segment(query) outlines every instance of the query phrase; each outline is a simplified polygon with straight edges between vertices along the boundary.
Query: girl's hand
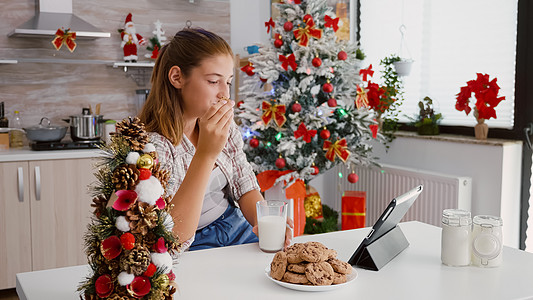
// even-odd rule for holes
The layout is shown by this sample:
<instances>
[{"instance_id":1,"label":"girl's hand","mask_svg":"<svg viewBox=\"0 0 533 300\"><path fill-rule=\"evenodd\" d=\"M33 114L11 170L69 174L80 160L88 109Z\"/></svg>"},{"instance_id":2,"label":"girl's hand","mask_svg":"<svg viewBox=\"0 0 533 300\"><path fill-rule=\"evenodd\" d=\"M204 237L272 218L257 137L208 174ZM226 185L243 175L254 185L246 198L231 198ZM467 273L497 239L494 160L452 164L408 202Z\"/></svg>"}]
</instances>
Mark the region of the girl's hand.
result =
<instances>
[{"instance_id":1,"label":"girl's hand","mask_svg":"<svg viewBox=\"0 0 533 300\"><path fill-rule=\"evenodd\" d=\"M289 246L290 246L293 236L293 232L294 224L292 219L288 218L287 219L287 225L285 235L285 239L284 248L286 248ZM253 227L253 231L258 237L258 225L256 225Z\"/></svg>"},{"instance_id":2,"label":"girl's hand","mask_svg":"<svg viewBox=\"0 0 533 300\"><path fill-rule=\"evenodd\" d=\"M206 113L202 117L198 119L199 130L199 134L197 148L197 153L203 154L210 158L215 159L223 149L227 141L229 133L229 129L234 116L233 111L234 101L226 98L225 99L221 99L210 107Z\"/></svg>"}]
</instances>

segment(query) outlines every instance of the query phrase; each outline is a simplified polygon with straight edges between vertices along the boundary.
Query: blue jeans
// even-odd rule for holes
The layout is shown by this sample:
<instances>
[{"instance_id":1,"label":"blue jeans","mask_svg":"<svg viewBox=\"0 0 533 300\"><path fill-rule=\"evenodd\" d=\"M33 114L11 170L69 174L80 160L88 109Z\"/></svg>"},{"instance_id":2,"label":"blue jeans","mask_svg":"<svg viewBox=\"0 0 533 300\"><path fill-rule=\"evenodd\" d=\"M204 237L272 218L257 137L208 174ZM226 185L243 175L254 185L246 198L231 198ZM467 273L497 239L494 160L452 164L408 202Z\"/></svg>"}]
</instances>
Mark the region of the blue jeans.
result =
<instances>
[{"instance_id":1,"label":"blue jeans","mask_svg":"<svg viewBox=\"0 0 533 300\"><path fill-rule=\"evenodd\" d=\"M194 241L188 250L191 251L226 246L235 245L258 242L258 237L252 232L252 227L243 216L240 209L230 205L222 215L216 220L200 230L196 232Z\"/></svg>"}]
</instances>

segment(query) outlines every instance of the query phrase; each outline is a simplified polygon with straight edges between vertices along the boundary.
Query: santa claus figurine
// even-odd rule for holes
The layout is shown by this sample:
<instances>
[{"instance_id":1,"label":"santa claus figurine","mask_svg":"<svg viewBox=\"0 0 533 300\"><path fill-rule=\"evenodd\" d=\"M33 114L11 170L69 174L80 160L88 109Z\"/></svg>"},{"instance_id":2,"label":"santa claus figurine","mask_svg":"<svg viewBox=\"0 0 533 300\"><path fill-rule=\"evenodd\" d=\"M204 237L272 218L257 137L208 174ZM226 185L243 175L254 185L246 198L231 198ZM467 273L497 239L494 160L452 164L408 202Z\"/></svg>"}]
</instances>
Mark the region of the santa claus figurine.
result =
<instances>
[{"instance_id":1,"label":"santa claus figurine","mask_svg":"<svg viewBox=\"0 0 533 300\"><path fill-rule=\"evenodd\" d=\"M124 58L125 62L136 62L138 58L137 55L137 47L141 45L145 45L147 43L142 36L136 33L136 30L133 22L132 21L132 15L130 12L125 19L124 29L119 29L122 38L121 47L123 48Z\"/></svg>"}]
</instances>

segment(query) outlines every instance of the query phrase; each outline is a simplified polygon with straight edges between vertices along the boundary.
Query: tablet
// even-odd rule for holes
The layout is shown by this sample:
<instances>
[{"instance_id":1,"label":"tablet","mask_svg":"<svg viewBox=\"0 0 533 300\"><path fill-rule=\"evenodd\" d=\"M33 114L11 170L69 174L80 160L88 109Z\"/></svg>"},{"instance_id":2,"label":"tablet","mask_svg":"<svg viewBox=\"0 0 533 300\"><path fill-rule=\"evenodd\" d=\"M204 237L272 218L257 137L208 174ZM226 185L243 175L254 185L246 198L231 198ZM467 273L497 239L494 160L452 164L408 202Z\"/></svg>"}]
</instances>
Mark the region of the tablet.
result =
<instances>
[{"instance_id":1,"label":"tablet","mask_svg":"<svg viewBox=\"0 0 533 300\"><path fill-rule=\"evenodd\" d=\"M419 185L406 193L392 200L378 219L373 226L370 232L363 240L348 262L353 265L356 265L361 251L367 246L371 244L382 236L396 227L396 226L404 216L423 190L423 185Z\"/></svg>"}]
</instances>

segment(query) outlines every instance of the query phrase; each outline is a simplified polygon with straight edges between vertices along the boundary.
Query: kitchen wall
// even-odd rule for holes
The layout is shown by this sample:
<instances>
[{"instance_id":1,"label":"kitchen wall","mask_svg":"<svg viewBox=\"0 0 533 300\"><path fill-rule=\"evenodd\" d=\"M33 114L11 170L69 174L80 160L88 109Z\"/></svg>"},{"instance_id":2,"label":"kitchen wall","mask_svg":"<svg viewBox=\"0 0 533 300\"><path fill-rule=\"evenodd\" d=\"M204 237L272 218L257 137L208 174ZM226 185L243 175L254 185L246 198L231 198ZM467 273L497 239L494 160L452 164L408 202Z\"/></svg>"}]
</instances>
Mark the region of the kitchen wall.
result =
<instances>
[{"instance_id":1,"label":"kitchen wall","mask_svg":"<svg viewBox=\"0 0 533 300\"><path fill-rule=\"evenodd\" d=\"M193 27L201 27L217 33L230 42L230 6L228 0L213 1L203 0L165 0L139 1L117 0L113 1L97 0L73 0L73 13L105 32L111 32L111 37L92 40L77 40L77 47L72 54L64 46L57 52L51 43L53 38L8 38L6 34L35 15L36 0L0 0L0 60L24 58L53 59L69 59L97 61L122 61L121 39L117 29L122 28L127 14L132 13L137 32L147 39L153 36L154 22L160 20L168 39L185 26L186 20L191 20ZM101 112L106 119L119 119L136 114L136 97L135 90L140 88L122 69L103 64L28 63L0 64L0 101L4 101L9 119L15 110L21 111L26 125L35 125L44 116L49 117L55 124L62 124L61 120L71 115L81 113L81 109L91 104L93 110L97 103L102 103ZM149 52L144 47L139 50L139 60L149 60L143 55Z\"/></svg>"}]
</instances>

